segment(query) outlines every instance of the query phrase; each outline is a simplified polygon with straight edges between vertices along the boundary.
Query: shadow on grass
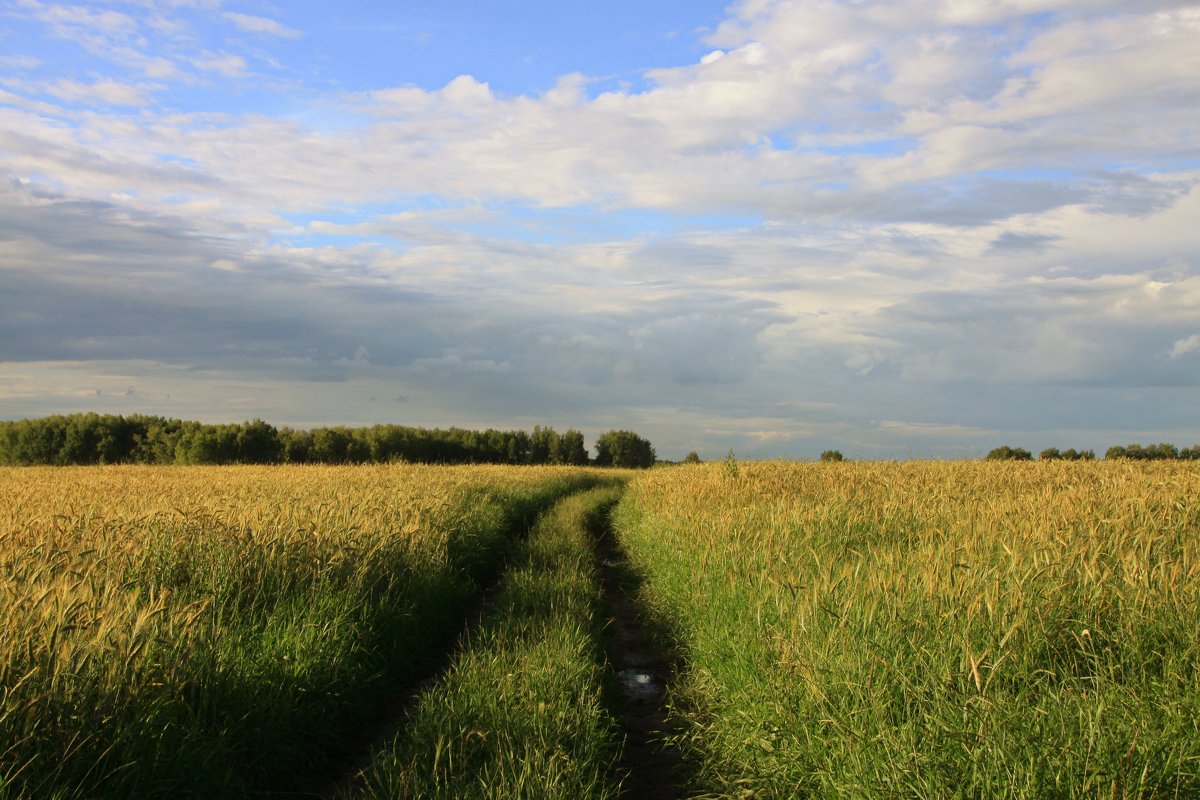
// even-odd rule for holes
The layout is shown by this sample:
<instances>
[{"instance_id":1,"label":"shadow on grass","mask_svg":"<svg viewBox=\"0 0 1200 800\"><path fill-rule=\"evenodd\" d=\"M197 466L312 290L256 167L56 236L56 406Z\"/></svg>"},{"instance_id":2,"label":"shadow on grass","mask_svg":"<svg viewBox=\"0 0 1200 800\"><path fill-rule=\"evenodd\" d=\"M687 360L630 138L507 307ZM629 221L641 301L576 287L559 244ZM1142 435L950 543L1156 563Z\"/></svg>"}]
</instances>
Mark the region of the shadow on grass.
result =
<instances>
[{"instance_id":1,"label":"shadow on grass","mask_svg":"<svg viewBox=\"0 0 1200 800\"><path fill-rule=\"evenodd\" d=\"M670 715L667 703L671 683L682 671L686 661L677 637L667 622L651 612L642 601L643 579L632 566L611 527L611 506L599 509L589 521L589 532L593 538L595 564L602 583L604 628L602 638L610 672L606 699L611 712L626 735L620 765L623 776L621 797L659 800L686 797L698 766L691 753L679 746L680 723Z\"/></svg>"},{"instance_id":2,"label":"shadow on grass","mask_svg":"<svg viewBox=\"0 0 1200 800\"><path fill-rule=\"evenodd\" d=\"M406 612L420 623L420 635L388 643L393 667L385 677L386 690L377 694L368 712L359 714L353 725L325 743L320 752L313 753L309 769L294 773L265 796L278 800L329 799L354 795L361 784L363 770L368 767L379 744L393 739L404 729L422 694L445 676L464 642L470 641L500 587L518 543L527 537L542 514L565 497L588 489L601 481L593 481L520 509L510 509L511 515L507 523L508 533L487 552L452 547L450 555L456 566L455 574L469 577L453 587L457 592L441 591L436 603L410 607Z\"/></svg>"}]
</instances>

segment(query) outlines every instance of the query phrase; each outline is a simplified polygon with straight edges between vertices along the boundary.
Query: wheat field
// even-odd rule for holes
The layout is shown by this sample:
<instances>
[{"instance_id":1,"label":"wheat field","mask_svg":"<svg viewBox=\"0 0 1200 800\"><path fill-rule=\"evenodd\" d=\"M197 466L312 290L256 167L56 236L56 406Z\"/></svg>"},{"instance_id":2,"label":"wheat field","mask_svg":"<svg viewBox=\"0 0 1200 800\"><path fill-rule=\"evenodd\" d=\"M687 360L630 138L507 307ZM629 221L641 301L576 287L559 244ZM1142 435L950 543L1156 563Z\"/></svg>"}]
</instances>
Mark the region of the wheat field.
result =
<instances>
[{"instance_id":1,"label":"wheat field","mask_svg":"<svg viewBox=\"0 0 1200 800\"><path fill-rule=\"evenodd\" d=\"M1006 463L740 464L732 461L650 473L631 483L615 522L632 561L647 575L646 599L673 628L689 662L674 699L702 768L697 787L721 797L1200 797L1200 467L1177 463Z\"/></svg>"},{"instance_id":2,"label":"wheat field","mask_svg":"<svg viewBox=\"0 0 1200 800\"><path fill-rule=\"evenodd\" d=\"M0 797L107 796L235 796L287 780L299 765L319 759L323 743L337 739L394 680L401 680L457 632L464 604L503 555L511 535L557 497L597 482L595 472L564 468L440 467L395 465L374 467L74 468L0 469Z\"/></svg>"},{"instance_id":3,"label":"wheat field","mask_svg":"<svg viewBox=\"0 0 1200 800\"><path fill-rule=\"evenodd\" d=\"M625 488L613 516L614 532L643 581L641 601L684 661L668 692L697 797L894 797L1127 798L1200 797L1200 467L1183 462L740 463L730 461L629 473L571 468L381 466L0 468L0 799L99 797L231 797L310 788L329 751L391 694L449 651L471 602L525 546L520 537L555 501L588 487ZM575 555L547 560L548 604L575 638L543 685L587 713L561 711L564 719L598 720L597 678L595 621L568 598L596 592L583 541L564 522L558 541ZM507 719L502 703L540 689L458 691L460 686L521 687L551 667L540 644L517 647L463 656L428 696L469 698L488 718ZM525 781L541 774L512 753L542 753L533 741L499 748L497 764ZM377 785L400 785L420 751L376 762ZM520 632L528 620L506 611L500 594L485 624ZM582 725L556 732L545 748L602 735ZM471 732L437 700L429 719ZM594 743L602 761L620 749L615 741ZM522 586L520 560L500 586ZM451 746L438 733L436 753Z\"/></svg>"}]
</instances>

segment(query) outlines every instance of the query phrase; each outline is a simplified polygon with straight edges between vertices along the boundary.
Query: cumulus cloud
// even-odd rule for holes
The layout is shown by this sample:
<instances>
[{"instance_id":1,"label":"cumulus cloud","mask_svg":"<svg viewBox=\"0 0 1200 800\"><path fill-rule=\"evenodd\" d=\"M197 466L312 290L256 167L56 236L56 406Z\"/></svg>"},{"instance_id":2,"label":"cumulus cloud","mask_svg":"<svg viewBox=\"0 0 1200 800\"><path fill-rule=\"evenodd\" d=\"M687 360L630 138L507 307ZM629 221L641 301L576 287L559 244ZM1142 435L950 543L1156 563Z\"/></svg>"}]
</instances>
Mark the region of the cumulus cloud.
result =
<instances>
[{"instance_id":1,"label":"cumulus cloud","mask_svg":"<svg viewBox=\"0 0 1200 800\"><path fill-rule=\"evenodd\" d=\"M1197 123L1196 102L1165 102L1135 137L1127 135L1129 103L1145 103L1145 85L1114 82L1084 67L1069 83L1096 87L1106 98L1084 107L1050 109L1023 120L997 113L998 106L1031 108L1031 92L1058 78L1029 71L1031 64L1049 63L1040 38L1020 50L1022 9L1011 8L1008 40L991 28L970 28L912 39L929 14L884 14L886 4L833 7L770 3L744 21L740 35L714 34L732 46L724 57L649 73L657 85L643 93L607 92L590 101L562 84L542 98L496 98L484 81L464 74L437 91L399 87L368 92L356 106L377 121L335 137L268 120L230 121L216 163L208 156L213 130L193 133L185 126L161 144L219 173L246 175L248 184L275 185L286 168L297 201L335 190L353 196L376 196L394 189L467 198L519 198L542 207L589 203L670 209L754 208L773 216L842 215L860 219L864 211L954 214L970 222L1040 210L1090 197L1109 210L1132 210L1167 201L1166 188L1132 182L1146 177L1119 173L1062 181L998 175L996 171L1058 168L1064 151L1077 160L1189 153L1185 132ZM1138 15L1122 22L1140 31L1132 44L1115 39L1114 23L1097 14L1063 23L1092 33L1094 60L1119 51L1179 101L1191 97L1189 58L1181 50L1189 23L1184 11L1155 25ZM190 59L199 69L232 77L246 74L248 63L236 54L208 54ZM796 146L776 146L776 133L789 130ZM998 61L999 52L1014 47L1025 57ZM1109 141L1098 133L1119 124ZM312 165L298 174L291 169L297 162ZM808 131L818 119L825 128L819 133ZM264 158L263 143L270 141L272 157Z\"/></svg>"},{"instance_id":2,"label":"cumulus cloud","mask_svg":"<svg viewBox=\"0 0 1200 800\"><path fill-rule=\"evenodd\" d=\"M1182 338L1174 342L1170 352L1170 357L1174 360L1193 353L1200 352L1200 334L1193 334L1187 337Z\"/></svg>"},{"instance_id":3,"label":"cumulus cloud","mask_svg":"<svg viewBox=\"0 0 1200 800\"><path fill-rule=\"evenodd\" d=\"M1091 438L1063 445L1098 447L1150 397L1162 424L1193 431L1175 389L1195 390L1194 355L1200 348L1199 218L1200 14L1194 3L1037 0L990 2L758 0L736 4L706 38L698 61L647 70L644 88L598 90L585 74L563 75L540 95L496 92L485 75L460 75L434 88L399 83L332 93L286 113L182 110L161 100L177 82L242 81L269 58L217 42L196 43L186 17L154 4L108 11L23 0L14 11L127 71L124 78L84 75L5 81L0 100L0 244L6 289L0 301L0 355L23 389L0 399L0 413L27 414L41 384L62 408L92 385L116 408L132 380L139 401L202 374L227 389L198 397L290 397L277 416L263 398L254 414L288 420L376 421L368 399L335 402L334 383L354 397L408 397L404 414L436 424L509 424L518 419L589 425L642 423L682 449L739 447L764 455L849 441L864 454L967 454L1020 426ZM190 9L266 41L300 35L275 20L223 10L213 2ZM166 44L148 45L152 26Z\"/></svg>"}]
</instances>

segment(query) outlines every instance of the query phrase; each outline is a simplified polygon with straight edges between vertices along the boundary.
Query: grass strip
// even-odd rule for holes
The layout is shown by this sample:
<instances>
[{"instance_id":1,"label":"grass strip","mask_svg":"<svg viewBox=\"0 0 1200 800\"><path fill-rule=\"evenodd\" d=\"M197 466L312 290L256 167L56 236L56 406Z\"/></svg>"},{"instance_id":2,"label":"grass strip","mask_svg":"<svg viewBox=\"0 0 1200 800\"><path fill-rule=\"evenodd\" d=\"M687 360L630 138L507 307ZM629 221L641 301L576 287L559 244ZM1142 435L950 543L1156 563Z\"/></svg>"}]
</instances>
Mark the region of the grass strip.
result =
<instances>
[{"instance_id":1,"label":"grass strip","mask_svg":"<svg viewBox=\"0 0 1200 800\"><path fill-rule=\"evenodd\" d=\"M362 798L426 797L483 798L616 798L619 780L616 769L621 737L603 702L603 657L599 646L601 593L591 556L589 522L614 504L620 489L598 489L563 500L542 518L513 560L492 603L444 678L419 698L405 729L365 770Z\"/></svg>"},{"instance_id":2,"label":"grass strip","mask_svg":"<svg viewBox=\"0 0 1200 800\"><path fill-rule=\"evenodd\" d=\"M675 686L702 768L695 791L714 797L1200 798L1200 470L1195 465L1107 463L718 464L654 471L632 481L614 515L614 525L633 566L645 576L645 600L671 622L686 651L688 670Z\"/></svg>"}]
</instances>

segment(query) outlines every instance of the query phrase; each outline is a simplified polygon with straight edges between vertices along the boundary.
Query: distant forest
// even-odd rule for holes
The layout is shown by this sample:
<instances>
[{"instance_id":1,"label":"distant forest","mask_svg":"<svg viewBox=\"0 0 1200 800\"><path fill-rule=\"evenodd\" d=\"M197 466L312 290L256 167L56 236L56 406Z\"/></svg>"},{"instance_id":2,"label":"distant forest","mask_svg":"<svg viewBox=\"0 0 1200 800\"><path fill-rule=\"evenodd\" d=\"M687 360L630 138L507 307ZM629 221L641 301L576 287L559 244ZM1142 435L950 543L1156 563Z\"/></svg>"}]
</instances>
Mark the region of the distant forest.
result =
<instances>
[{"instance_id":1,"label":"distant forest","mask_svg":"<svg viewBox=\"0 0 1200 800\"><path fill-rule=\"evenodd\" d=\"M1190 447L1179 448L1168 442L1147 445L1133 444L1109 447L1105 454L1105 459L1121 459L1150 461L1173 460L1200 460L1200 444ZM1048 448L1038 455L1038 460L1093 461L1096 457L1094 450L1077 451L1073 449L1061 451L1057 448ZM987 460L1011 460L1026 461L1034 459L1032 453L1028 450L1018 447L1003 446L994 449L987 454Z\"/></svg>"},{"instance_id":2,"label":"distant forest","mask_svg":"<svg viewBox=\"0 0 1200 800\"><path fill-rule=\"evenodd\" d=\"M571 428L561 434L550 427L534 426L532 433L516 430L427 429L393 425L319 427L309 430L278 428L261 420L227 424L210 424L144 415L119 416L90 413L0 422L0 465L170 464L379 463L394 461L454 464L469 463L646 467L654 465L655 451L648 441L630 431L607 431L596 440L596 458L590 460L583 434Z\"/></svg>"}]
</instances>

